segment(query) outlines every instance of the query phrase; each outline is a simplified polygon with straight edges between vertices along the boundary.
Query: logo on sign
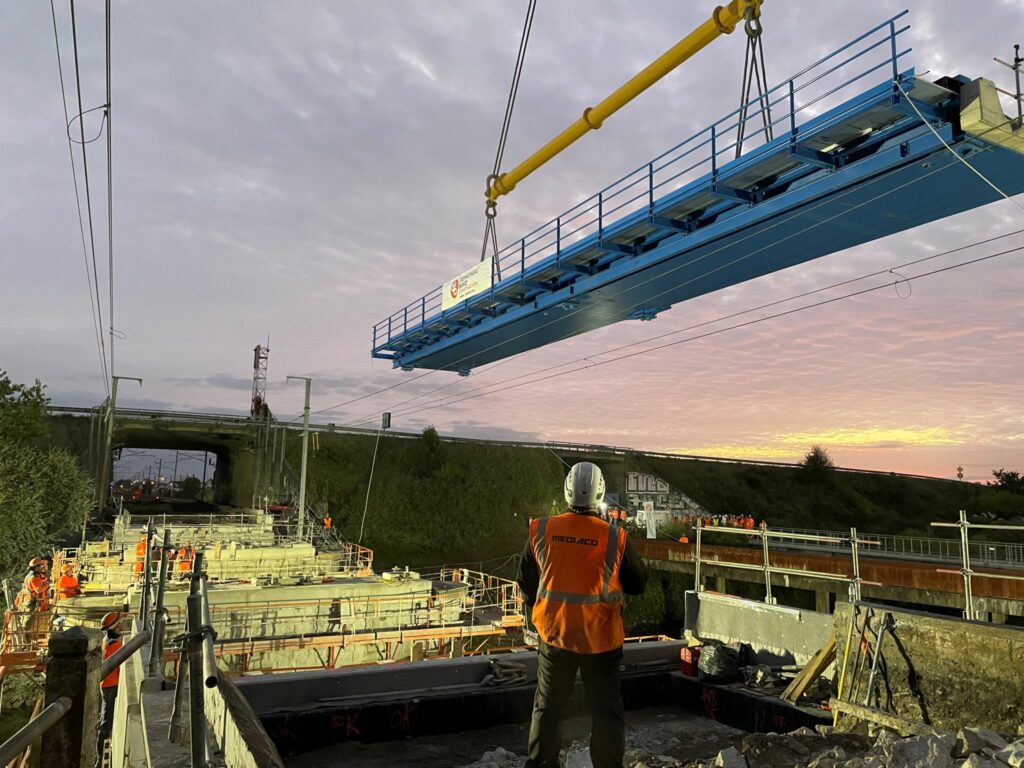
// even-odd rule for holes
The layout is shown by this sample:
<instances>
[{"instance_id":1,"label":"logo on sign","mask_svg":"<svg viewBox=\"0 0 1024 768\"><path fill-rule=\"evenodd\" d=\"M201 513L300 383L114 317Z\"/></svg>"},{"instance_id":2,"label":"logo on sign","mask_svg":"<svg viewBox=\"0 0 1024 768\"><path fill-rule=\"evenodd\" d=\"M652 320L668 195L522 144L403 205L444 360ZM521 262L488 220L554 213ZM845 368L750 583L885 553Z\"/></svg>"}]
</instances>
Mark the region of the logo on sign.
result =
<instances>
[{"instance_id":1,"label":"logo on sign","mask_svg":"<svg viewBox=\"0 0 1024 768\"><path fill-rule=\"evenodd\" d=\"M458 297L460 284L459 278L455 278L450 284L449 293L452 299L456 299Z\"/></svg>"}]
</instances>

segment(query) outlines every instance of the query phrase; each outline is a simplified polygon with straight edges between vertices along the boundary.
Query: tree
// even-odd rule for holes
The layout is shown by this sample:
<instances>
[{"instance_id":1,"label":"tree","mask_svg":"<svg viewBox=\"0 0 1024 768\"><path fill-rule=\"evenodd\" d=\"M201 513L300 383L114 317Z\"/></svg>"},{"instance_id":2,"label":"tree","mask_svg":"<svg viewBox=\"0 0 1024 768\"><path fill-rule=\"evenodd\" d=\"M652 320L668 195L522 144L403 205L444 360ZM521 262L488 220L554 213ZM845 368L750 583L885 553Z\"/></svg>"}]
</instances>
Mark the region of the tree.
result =
<instances>
[{"instance_id":1,"label":"tree","mask_svg":"<svg viewBox=\"0 0 1024 768\"><path fill-rule=\"evenodd\" d=\"M991 472L996 479L995 482L988 482L987 485L1015 495L1024 495L1024 476L1017 471L1006 470L1002 468Z\"/></svg>"},{"instance_id":2,"label":"tree","mask_svg":"<svg viewBox=\"0 0 1024 768\"><path fill-rule=\"evenodd\" d=\"M12 382L6 372L0 368L0 435L11 443L30 443L48 434L47 414L46 407L49 401L44 392L45 388L37 379L32 386Z\"/></svg>"},{"instance_id":3,"label":"tree","mask_svg":"<svg viewBox=\"0 0 1024 768\"><path fill-rule=\"evenodd\" d=\"M201 491L201 481L196 477L191 475L182 480L182 489L181 493L184 498L193 499L199 499Z\"/></svg>"},{"instance_id":4,"label":"tree","mask_svg":"<svg viewBox=\"0 0 1024 768\"><path fill-rule=\"evenodd\" d=\"M65 450L37 446L47 433L45 388L37 381L31 386L14 383L0 370L0 532L0 577L18 578L24 573L28 559L34 556L45 556L68 533L79 530L91 503L90 481L72 454Z\"/></svg>"},{"instance_id":5,"label":"tree","mask_svg":"<svg viewBox=\"0 0 1024 768\"><path fill-rule=\"evenodd\" d=\"M813 445L801 463L804 468L821 472L833 469L835 465L826 449L818 445Z\"/></svg>"}]
</instances>

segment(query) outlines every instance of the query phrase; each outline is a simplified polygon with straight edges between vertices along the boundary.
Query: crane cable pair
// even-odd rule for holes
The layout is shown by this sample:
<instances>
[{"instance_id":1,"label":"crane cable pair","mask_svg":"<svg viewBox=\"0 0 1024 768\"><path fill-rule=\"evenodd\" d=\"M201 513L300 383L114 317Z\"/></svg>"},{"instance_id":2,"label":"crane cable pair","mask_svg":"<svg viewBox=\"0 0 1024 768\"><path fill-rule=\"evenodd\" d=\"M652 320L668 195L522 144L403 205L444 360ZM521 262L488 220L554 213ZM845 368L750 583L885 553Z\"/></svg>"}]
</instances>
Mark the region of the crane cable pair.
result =
<instances>
[{"instance_id":1,"label":"crane cable pair","mask_svg":"<svg viewBox=\"0 0 1024 768\"><path fill-rule=\"evenodd\" d=\"M727 8L717 7L707 23L675 46L615 94L621 103L609 108L610 115L719 34L732 32L738 19L743 18L747 42L737 124L736 157L741 156L750 106L755 102L762 117L765 142L773 138L770 103L761 37L763 30L760 18L761 0L733 0ZM516 183L503 183L500 170L536 6L536 0L530 0L524 25L493 169L486 179L485 227L480 262L486 260L490 244L492 264L492 281L501 281L501 272L496 230L497 197L510 191ZM586 109L582 119L584 126L579 132L562 141L573 130L573 126L548 144L561 144L554 152L561 151L587 130L599 128L604 118L590 118L591 109ZM654 77L644 78L645 74L669 56L675 60ZM526 175L547 159L531 164L536 154L515 170L531 165L521 176ZM699 40L690 44L686 52L673 56L679 47L689 42L697 34ZM698 33L710 24L713 33L700 41ZM621 97L620 92L639 80L645 81L632 87L630 95ZM757 94L751 101L751 92L756 84ZM726 19L729 12L735 14ZM741 18L738 12L743 7Z\"/></svg>"}]
</instances>

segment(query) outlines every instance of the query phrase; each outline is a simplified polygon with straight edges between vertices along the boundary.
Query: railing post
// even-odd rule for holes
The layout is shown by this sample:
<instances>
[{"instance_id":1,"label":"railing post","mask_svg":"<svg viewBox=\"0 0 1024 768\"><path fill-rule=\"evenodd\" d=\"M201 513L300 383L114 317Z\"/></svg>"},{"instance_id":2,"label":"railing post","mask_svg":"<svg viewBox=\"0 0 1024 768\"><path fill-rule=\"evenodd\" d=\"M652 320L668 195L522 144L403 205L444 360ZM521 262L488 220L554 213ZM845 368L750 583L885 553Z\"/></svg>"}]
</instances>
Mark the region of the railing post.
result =
<instances>
[{"instance_id":1,"label":"railing post","mask_svg":"<svg viewBox=\"0 0 1024 768\"><path fill-rule=\"evenodd\" d=\"M850 596L852 601L857 602L861 600L860 572L859 565L858 537L856 527L851 527L850 532L851 554L851 558L853 574L851 584L851 589Z\"/></svg>"},{"instance_id":2,"label":"railing post","mask_svg":"<svg viewBox=\"0 0 1024 768\"><path fill-rule=\"evenodd\" d=\"M898 92L898 88L897 84L899 74L898 69L898 57L896 39L895 21L889 21L889 32L891 47L891 51L892 71L894 83L894 91Z\"/></svg>"},{"instance_id":3,"label":"railing post","mask_svg":"<svg viewBox=\"0 0 1024 768\"><path fill-rule=\"evenodd\" d=\"M520 258L521 266L521 278L525 275L525 238L521 238Z\"/></svg>"},{"instance_id":4,"label":"railing post","mask_svg":"<svg viewBox=\"0 0 1024 768\"><path fill-rule=\"evenodd\" d=\"M408 330L408 306L403 308L403 333L406 333Z\"/></svg>"},{"instance_id":5,"label":"railing post","mask_svg":"<svg viewBox=\"0 0 1024 768\"><path fill-rule=\"evenodd\" d=\"M796 110L795 103L795 89L793 80L790 80L788 84L789 88L789 112L790 120L791 140L795 142L797 131L795 119L795 114Z\"/></svg>"},{"instance_id":6,"label":"railing post","mask_svg":"<svg viewBox=\"0 0 1024 768\"><path fill-rule=\"evenodd\" d=\"M153 544L153 517L145 521L145 553L142 557L142 594L138 604L138 609L142 623L142 632L150 632L150 604L153 599Z\"/></svg>"},{"instance_id":7,"label":"railing post","mask_svg":"<svg viewBox=\"0 0 1024 768\"><path fill-rule=\"evenodd\" d=\"M560 257L561 251L561 237L560 216L556 218L556 257Z\"/></svg>"},{"instance_id":8,"label":"railing post","mask_svg":"<svg viewBox=\"0 0 1024 768\"><path fill-rule=\"evenodd\" d=\"M654 208L654 196L653 167L653 161L648 164L648 188L649 210L649 214L653 214Z\"/></svg>"},{"instance_id":9,"label":"railing post","mask_svg":"<svg viewBox=\"0 0 1024 768\"><path fill-rule=\"evenodd\" d=\"M598 193L598 240L599 242L603 240L603 191Z\"/></svg>"},{"instance_id":10,"label":"railing post","mask_svg":"<svg viewBox=\"0 0 1024 768\"><path fill-rule=\"evenodd\" d=\"M208 767L203 672L203 641L199 634L202 626L201 588L203 552L196 552L193 563L193 570L190 585L190 592L186 600L189 636L186 643L189 662L189 709L191 768L204 768Z\"/></svg>"},{"instance_id":11,"label":"railing post","mask_svg":"<svg viewBox=\"0 0 1024 768\"><path fill-rule=\"evenodd\" d=\"M97 761L97 734L99 726L100 698L101 634L97 631L74 627L66 631L51 635L48 648L49 659L46 669L46 706L66 696L73 703L67 713L53 725L41 742L40 765L72 768L92 768Z\"/></svg>"},{"instance_id":12,"label":"railing post","mask_svg":"<svg viewBox=\"0 0 1024 768\"><path fill-rule=\"evenodd\" d=\"M167 579L168 560L167 556L170 545L170 529L165 527L160 552L160 561L156 600L153 624L151 650L148 666L148 675L153 676L159 675L163 678L163 660L164 636L166 621L164 603L165 588Z\"/></svg>"},{"instance_id":13,"label":"railing post","mask_svg":"<svg viewBox=\"0 0 1024 768\"><path fill-rule=\"evenodd\" d=\"M962 567L962 573L964 581L965 611L965 618L969 620L975 620L972 585L972 574L970 561L968 528L969 528L965 510L959 510L959 525L961 537Z\"/></svg>"},{"instance_id":14,"label":"railing post","mask_svg":"<svg viewBox=\"0 0 1024 768\"><path fill-rule=\"evenodd\" d=\"M702 592L701 573L701 545L703 525L702 524L702 518L698 517L696 527L695 560L695 592Z\"/></svg>"},{"instance_id":15,"label":"railing post","mask_svg":"<svg viewBox=\"0 0 1024 768\"><path fill-rule=\"evenodd\" d=\"M775 601L772 594L771 579L771 571L769 555L769 549L767 527L761 527L761 534L763 554L763 564L766 592L765 600L766 604L773 605Z\"/></svg>"},{"instance_id":16,"label":"railing post","mask_svg":"<svg viewBox=\"0 0 1024 768\"><path fill-rule=\"evenodd\" d=\"M421 325L425 324L426 311L425 308L426 296L424 295L421 299Z\"/></svg>"},{"instance_id":17,"label":"railing post","mask_svg":"<svg viewBox=\"0 0 1024 768\"><path fill-rule=\"evenodd\" d=\"M712 182L714 183L717 178L717 147L716 124L711 125L711 151L712 173Z\"/></svg>"}]
</instances>

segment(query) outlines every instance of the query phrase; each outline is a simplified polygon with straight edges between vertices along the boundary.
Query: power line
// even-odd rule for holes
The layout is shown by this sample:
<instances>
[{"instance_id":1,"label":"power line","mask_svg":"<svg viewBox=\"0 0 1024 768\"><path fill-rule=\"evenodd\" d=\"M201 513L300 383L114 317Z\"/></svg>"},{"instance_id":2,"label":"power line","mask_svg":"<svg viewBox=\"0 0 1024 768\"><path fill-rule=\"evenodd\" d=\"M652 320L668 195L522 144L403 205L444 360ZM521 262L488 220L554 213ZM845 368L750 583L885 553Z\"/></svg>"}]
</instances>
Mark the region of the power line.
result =
<instances>
[{"instance_id":1,"label":"power line","mask_svg":"<svg viewBox=\"0 0 1024 768\"><path fill-rule=\"evenodd\" d=\"M839 193L829 200L825 200L777 221L761 230L741 237L728 244L721 245L697 257L671 268L656 276L648 278L634 285L603 296L591 305L581 307L571 310L558 319L551 320L535 329L518 334L495 344L484 351L490 351L558 322L562 319L587 310L649 283L661 280L667 275L706 259L726 249L740 244L767 231L780 227L825 205L852 193L852 188ZM809 230L827 223L953 166L952 161L911 180L814 223L789 235L780 238L687 280L674 284L652 297L647 297L626 309L630 309L704 278L720 270L746 260L781 243L805 233ZM434 369L413 378L367 394L335 407L341 407L436 373L438 369ZM882 177L878 176L861 185L861 189L879 181ZM560 341L571 336L573 332L568 332L554 341ZM470 357L466 356L451 365L457 365ZM559 363L555 368L565 366Z\"/></svg>"},{"instance_id":2,"label":"power line","mask_svg":"<svg viewBox=\"0 0 1024 768\"><path fill-rule=\"evenodd\" d=\"M114 375L114 340L115 336L114 319L114 296L113 273L114 265L113 242L113 219L112 215L113 205L112 178L112 121L111 98L111 0L105 0L105 43L106 109L105 113L107 133L106 147L107 151L106 164L108 244L108 285L109 299L108 310L109 332L109 355L111 375Z\"/></svg>"},{"instance_id":3,"label":"power line","mask_svg":"<svg viewBox=\"0 0 1024 768\"><path fill-rule=\"evenodd\" d=\"M593 354L532 371L504 380L485 385L487 389L541 374L578 363L587 362L591 364L575 370L581 370L593 366L593 359L634 348L642 345L770 308L889 273L983 245L989 244L1012 236L1024 234L1024 228L1006 233L896 265L887 269L879 270L856 277L837 282L753 307L643 339ZM400 412L397 405L389 408L398 415L408 412ZM349 426L363 422L365 419L346 423L342 426ZM452 401L447 398L442 398L435 402L441 404ZM895 284L902 282L900 277Z\"/></svg>"},{"instance_id":4,"label":"power line","mask_svg":"<svg viewBox=\"0 0 1024 768\"><path fill-rule=\"evenodd\" d=\"M742 236L708 251L699 256L677 265L656 276L650 277L630 287L606 294L591 304L572 309L561 316L530 330L522 332L488 347L484 351L491 351L561 321L578 313L590 310L621 295L653 282L663 280L665 276L707 259L724 250L741 244L768 231L775 229L845 197L889 177L879 175L862 183L859 187L851 187L815 204L783 217L758 231ZM648 297L626 308L631 309L748 259L783 242L804 234L809 230L827 223L932 176L955 165L956 161L964 161L952 151L956 159L873 197L851 206L795 232L694 277L671 286L652 297ZM442 369L432 369L418 375L315 412L317 414L338 409L414 382L436 373ZM449 364L446 369L452 370L472 356L467 355ZM570 337L574 333L568 332L550 343ZM909 170L913 166L906 166L897 170L894 174ZM984 133L994 130L1000 126L994 126Z\"/></svg>"},{"instance_id":5,"label":"power line","mask_svg":"<svg viewBox=\"0 0 1024 768\"><path fill-rule=\"evenodd\" d=\"M398 416L407 416L442 406L448 406L487 395L495 394L611 363L629 359L653 352L699 340L730 331L826 305L891 287L894 283L887 282L882 284L863 289L796 308L699 334L643 350L596 362L590 365L556 373L503 387L499 389L474 394L452 400L430 404L418 408L394 414ZM1024 251L1024 245L1008 250L968 260L920 274L903 278L896 282L909 282L975 264L1009 254Z\"/></svg>"},{"instance_id":6,"label":"power line","mask_svg":"<svg viewBox=\"0 0 1024 768\"><path fill-rule=\"evenodd\" d=\"M94 290L94 277L90 272L88 251L85 239L84 226L72 144L70 133L65 131L68 139L69 157L72 174L77 212L87 281L87 292L89 296L92 318L104 389L109 398L110 393L109 386L109 373L102 344L102 317L97 312L98 287ZM62 63L55 11L54 0L50 0L51 11L62 101L66 126L70 125L66 100L66 90L63 75Z\"/></svg>"},{"instance_id":7,"label":"power line","mask_svg":"<svg viewBox=\"0 0 1024 768\"><path fill-rule=\"evenodd\" d=\"M85 193L86 197L93 273L96 292L96 307L101 327L102 325L102 310L100 304L98 284L98 272L96 264L96 254L94 229L91 205L91 200L84 130L84 122L80 118L79 123L81 144ZM77 39L77 29L74 0L69 0L71 18L76 88L79 116L83 110L80 75L80 69ZM100 334L101 352L104 359L104 367L112 375L112 367L106 364L107 356L104 341Z\"/></svg>"}]
</instances>

